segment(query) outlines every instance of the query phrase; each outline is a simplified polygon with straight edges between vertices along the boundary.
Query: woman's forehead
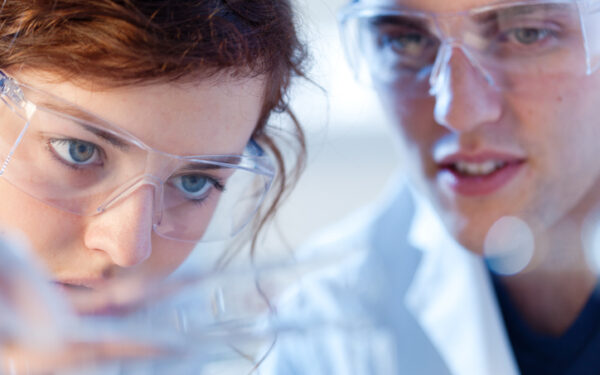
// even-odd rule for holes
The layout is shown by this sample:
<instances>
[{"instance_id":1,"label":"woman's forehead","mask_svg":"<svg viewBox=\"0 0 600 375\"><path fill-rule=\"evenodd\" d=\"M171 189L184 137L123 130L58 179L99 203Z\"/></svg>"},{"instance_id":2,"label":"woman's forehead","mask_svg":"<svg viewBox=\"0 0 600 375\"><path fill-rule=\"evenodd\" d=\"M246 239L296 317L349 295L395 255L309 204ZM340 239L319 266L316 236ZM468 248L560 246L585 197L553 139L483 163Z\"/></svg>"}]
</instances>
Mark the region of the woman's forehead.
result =
<instances>
[{"instance_id":1,"label":"woman's forehead","mask_svg":"<svg viewBox=\"0 0 600 375\"><path fill-rule=\"evenodd\" d=\"M491 5L514 2L517 0L454 0L450 1L444 0L359 0L358 2L365 5L380 6L400 6L422 11L441 13L458 12Z\"/></svg>"},{"instance_id":2,"label":"woman's forehead","mask_svg":"<svg viewBox=\"0 0 600 375\"><path fill-rule=\"evenodd\" d=\"M183 84L175 83L163 83L134 86L126 86L108 89L102 88L84 87L67 82L51 83L28 76L23 80L36 88L53 95L49 98L34 98L43 107L49 107L48 101L53 102L59 100L67 105L89 113L94 119L84 118L79 114L65 113L85 121L90 121L97 126L106 126L105 122L134 136L152 148L176 155L221 154L238 153L243 150L257 123L263 105L265 81L263 77L243 78L235 79L231 77L211 80L203 80Z\"/></svg>"}]
</instances>

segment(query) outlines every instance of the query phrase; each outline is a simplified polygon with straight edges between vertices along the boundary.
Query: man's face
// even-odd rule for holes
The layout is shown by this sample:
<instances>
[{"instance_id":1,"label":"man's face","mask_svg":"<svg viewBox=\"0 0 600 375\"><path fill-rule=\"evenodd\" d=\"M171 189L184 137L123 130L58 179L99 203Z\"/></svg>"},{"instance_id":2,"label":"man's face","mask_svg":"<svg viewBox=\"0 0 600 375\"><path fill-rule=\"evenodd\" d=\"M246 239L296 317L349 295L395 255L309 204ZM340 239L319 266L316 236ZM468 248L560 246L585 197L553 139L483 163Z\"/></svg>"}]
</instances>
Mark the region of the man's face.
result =
<instances>
[{"instance_id":1,"label":"man's face","mask_svg":"<svg viewBox=\"0 0 600 375\"><path fill-rule=\"evenodd\" d=\"M379 82L374 83L385 110L396 126L400 136L405 164L414 185L428 197L452 235L462 244L474 252L481 253L488 229L503 216L516 216L523 220L538 234L562 222L581 220L598 201L600 193L595 187L600 171L600 148L597 144L600 134L600 126L597 122L600 114L600 74L565 74L539 78L533 84L544 88L536 92L498 89L490 85L460 48L454 48L446 64L446 80L436 88L435 96L407 96L398 85ZM461 11L490 4L485 0L462 0L458 1L432 0L365 0L364 4L405 6L418 10L441 13Z\"/></svg>"}]
</instances>

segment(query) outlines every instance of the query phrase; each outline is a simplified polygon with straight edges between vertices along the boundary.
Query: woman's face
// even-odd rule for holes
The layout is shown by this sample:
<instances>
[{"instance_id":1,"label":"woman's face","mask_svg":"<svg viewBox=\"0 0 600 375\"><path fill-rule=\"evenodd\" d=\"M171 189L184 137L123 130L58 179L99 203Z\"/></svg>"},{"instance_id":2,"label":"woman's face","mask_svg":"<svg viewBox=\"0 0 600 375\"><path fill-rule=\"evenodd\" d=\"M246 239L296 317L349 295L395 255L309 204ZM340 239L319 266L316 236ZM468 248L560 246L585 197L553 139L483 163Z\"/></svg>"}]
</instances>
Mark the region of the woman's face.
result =
<instances>
[{"instance_id":1,"label":"woman's face","mask_svg":"<svg viewBox=\"0 0 600 375\"><path fill-rule=\"evenodd\" d=\"M193 243L170 240L159 236L152 230L154 195L153 186L142 186L100 215L80 216L52 207L32 197L0 178L0 195L2 202L0 209L0 233L19 232L27 237L36 254L49 270L54 281L60 283L65 291L101 288L110 281L133 276L144 279L158 279L169 274L183 262L194 247ZM262 108L265 82L261 78L243 79L222 78L185 83L163 83L107 89L91 85L79 86L67 82L57 83L56 77L30 72L16 75L16 79L74 104L130 133L152 148L175 155L200 155L241 154L253 133Z\"/></svg>"}]
</instances>

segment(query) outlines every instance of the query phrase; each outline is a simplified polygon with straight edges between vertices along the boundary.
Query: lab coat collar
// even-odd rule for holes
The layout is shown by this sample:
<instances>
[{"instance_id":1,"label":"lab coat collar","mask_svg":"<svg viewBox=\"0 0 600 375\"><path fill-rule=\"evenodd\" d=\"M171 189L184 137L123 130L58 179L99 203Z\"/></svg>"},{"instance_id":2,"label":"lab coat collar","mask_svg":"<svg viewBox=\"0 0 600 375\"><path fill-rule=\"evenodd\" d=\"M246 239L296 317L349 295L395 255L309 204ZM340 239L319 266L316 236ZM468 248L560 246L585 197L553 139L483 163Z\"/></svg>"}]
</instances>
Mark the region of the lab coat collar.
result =
<instances>
[{"instance_id":1,"label":"lab coat collar","mask_svg":"<svg viewBox=\"0 0 600 375\"><path fill-rule=\"evenodd\" d=\"M488 272L481 258L469 252L456 242L448 233L428 201L414 189L410 189L415 205L415 215L408 234L409 243L423 252L423 256L405 296L406 306L430 338L449 368L451 373L457 375L479 375L492 374L515 375L519 373L505 330Z\"/></svg>"}]
</instances>

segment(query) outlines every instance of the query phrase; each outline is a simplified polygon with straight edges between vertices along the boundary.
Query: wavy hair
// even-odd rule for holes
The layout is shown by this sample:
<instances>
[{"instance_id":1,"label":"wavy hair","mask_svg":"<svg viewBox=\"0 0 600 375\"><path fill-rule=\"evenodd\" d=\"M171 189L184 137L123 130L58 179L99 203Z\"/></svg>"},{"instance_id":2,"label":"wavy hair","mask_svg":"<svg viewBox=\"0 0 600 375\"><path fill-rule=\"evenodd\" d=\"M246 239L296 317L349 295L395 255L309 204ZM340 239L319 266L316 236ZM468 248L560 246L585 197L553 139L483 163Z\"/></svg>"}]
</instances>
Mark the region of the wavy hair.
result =
<instances>
[{"instance_id":1,"label":"wavy hair","mask_svg":"<svg viewBox=\"0 0 600 375\"><path fill-rule=\"evenodd\" d=\"M177 82L204 79L223 71L239 76L264 75L267 79L267 89L260 117L252 136L275 156L279 171L272 197L267 205L261 208L253 230L252 252L260 230L274 213L289 189L296 181L304 165L306 150L304 135L300 125L288 106L288 95L292 78L305 77L303 66L306 59L306 50L298 38L291 5L289 0L93 0L4 0L0 10L0 69L29 68L52 72L67 80L96 83L110 87L116 86L146 84L154 82ZM273 113L286 113L291 120L292 130L277 134L266 125ZM289 148L295 152L294 163L289 166L284 157ZM280 134L286 135L285 151L277 139Z\"/></svg>"}]
</instances>

